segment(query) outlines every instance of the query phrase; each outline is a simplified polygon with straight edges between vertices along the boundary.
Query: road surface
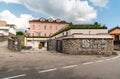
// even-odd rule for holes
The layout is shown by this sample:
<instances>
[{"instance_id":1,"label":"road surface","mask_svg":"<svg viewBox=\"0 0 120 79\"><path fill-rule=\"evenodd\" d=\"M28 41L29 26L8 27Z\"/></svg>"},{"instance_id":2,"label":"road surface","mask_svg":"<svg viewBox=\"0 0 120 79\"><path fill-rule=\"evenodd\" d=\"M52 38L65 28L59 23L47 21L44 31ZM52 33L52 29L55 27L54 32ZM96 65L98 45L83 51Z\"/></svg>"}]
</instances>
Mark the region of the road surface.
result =
<instances>
[{"instance_id":1,"label":"road surface","mask_svg":"<svg viewBox=\"0 0 120 79\"><path fill-rule=\"evenodd\" d=\"M75 58L73 63L73 59L68 57L67 58L63 56L64 55L59 56L55 55L55 56L51 54L49 59L45 59L43 58L38 61L40 61L39 63L43 63L42 60L42 59L46 60L47 66L48 67L43 68L41 64L40 65L38 64L40 67L39 69L35 69L34 67L26 70L24 69L11 71L9 68L3 66L2 70L1 68L0 71L0 79L120 79L120 55L112 57L113 58L104 59L104 58L100 60L88 61L82 62L84 61L80 58L77 59ZM10 56L9 56L6 58L10 57L10 58L9 62L7 59L7 63L11 63L13 63L10 61L13 61L13 58L16 58L16 59L20 56L22 56L22 58L27 57L26 55L29 55L29 54L16 54L15 57L14 57L14 53L11 52L5 48L7 43L8 42L4 42L0 43L0 49L3 49L0 51L5 52L0 54L3 56L1 56L2 58L0 61L4 58L3 55L5 55L5 56L10 53ZM57 59L58 57L60 61L64 62L64 65L55 65L56 64L60 64ZM39 57L43 56L43 57L47 55L45 54L39 54L41 55L37 57ZM55 66L54 66L53 67L49 64L54 63ZM72 60L72 64L65 64L68 62L71 62ZM31 55L34 56L34 54L30 54L30 55L31 58ZM17 67L19 68L19 66L18 65L14 66ZM11 65L12 66L11 64L8 64L8 67ZM48 54L46 58L48 58L49 55ZM56 61L51 60L52 58ZM26 62L25 64L27 65L28 63ZM64 61L67 59L67 62ZM19 62L14 61L16 62L14 64ZM38 62L33 63L35 64L35 63L37 64ZM8 53L4 53L6 52L10 52ZM28 57L27 59L29 59L29 56ZM28 60L29 64L31 64L30 63ZM17 55L18 57L17 58L16 57ZM20 60L19 63L20 65ZM50 62L52 63L47 63ZM38 55L37 53L36 55ZM21 62L23 62L22 60ZM80 62L81 60L81 64ZM32 63L34 62L30 62Z\"/></svg>"},{"instance_id":2,"label":"road surface","mask_svg":"<svg viewBox=\"0 0 120 79\"><path fill-rule=\"evenodd\" d=\"M4 73L3 74L1 77L1 79L120 79L120 56L116 56L118 57L114 57L109 59L102 60L98 60L93 62L88 62L80 64L75 64L67 66L55 68L48 69L44 70L40 69L42 70L37 70L33 69L26 71L20 71L19 73L14 71L13 73L8 73L10 74Z\"/></svg>"}]
</instances>

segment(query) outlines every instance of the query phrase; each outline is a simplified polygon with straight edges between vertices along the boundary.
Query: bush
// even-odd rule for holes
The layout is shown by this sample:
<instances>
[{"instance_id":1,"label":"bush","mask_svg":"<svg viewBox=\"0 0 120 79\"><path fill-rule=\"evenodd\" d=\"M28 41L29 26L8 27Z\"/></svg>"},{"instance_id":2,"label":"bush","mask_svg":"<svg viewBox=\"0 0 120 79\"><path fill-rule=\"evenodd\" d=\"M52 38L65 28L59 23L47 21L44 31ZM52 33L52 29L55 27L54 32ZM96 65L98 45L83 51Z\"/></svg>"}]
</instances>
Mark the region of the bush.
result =
<instances>
[{"instance_id":1,"label":"bush","mask_svg":"<svg viewBox=\"0 0 120 79\"><path fill-rule=\"evenodd\" d=\"M23 35L25 34L21 31L19 31L15 33L17 34L15 35Z\"/></svg>"},{"instance_id":2,"label":"bush","mask_svg":"<svg viewBox=\"0 0 120 79\"><path fill-rule=\"evenodd\" d=\"M107 29L107 28L104 24L102 27L99 23L98 25L98 22L93 23L95 24L90 24L78 25L68 24L70 25L66 27L61 29L57 32L50 37L52 37L61 33L65 31L67 31L71 29Z\"/></svg>"},{"instance_id":3,"label":"bush","mask_svg":"<svg viewBox=\"0 0 120 79\"><path fill-rule=\"evenodd\" d=\"M24 36L27 38L50 38L47 36Z\"/></svg>"},{"instance_id":4,"label":"bush","mask_svg":"<svg viewBox=\"0 0 120 79\"><path fill-rule=\"evenodd\" d=\"M21 44L21 49L24 49L25 47L24 41L22 41Z\"/></svg>"},{"instance_id":5,"label":"bush","mask_svg":"<svg viewBox=\"0 0 120 79\"><path fill-rule=\"evenodd\" d=\"M40 50L43 46L42 43L39 43L38 47Z\"/></svg>"}]
</instances>

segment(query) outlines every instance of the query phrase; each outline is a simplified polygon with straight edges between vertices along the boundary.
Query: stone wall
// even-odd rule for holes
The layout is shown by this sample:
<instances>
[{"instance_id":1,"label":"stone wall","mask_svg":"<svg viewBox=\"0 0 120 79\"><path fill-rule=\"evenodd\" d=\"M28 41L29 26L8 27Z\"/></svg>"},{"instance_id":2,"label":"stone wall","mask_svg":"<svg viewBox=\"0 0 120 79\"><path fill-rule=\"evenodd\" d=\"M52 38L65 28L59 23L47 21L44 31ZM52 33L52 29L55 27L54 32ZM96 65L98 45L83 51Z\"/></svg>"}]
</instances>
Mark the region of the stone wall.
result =
<instances>
[{"instance_id":1,"label":"stone wall","mask_svg":"<svg viewBox=\"0 0 120 79\"><path fill-rule=\"evenodd\" d=\"M56 40L48 40L47 43L47 50L49 51L54 50L55 52L56 48Z\"/></svg>"},{"instance_id":2,"label":"stone wall","mask_svg":"<svg viewBox=\"0 0 120 79\"><path fill-rule=\"evenodd\" d=\"M9 37L8 40L8 49L12 51L17 52L21 51L21 46L20 41L16 38L18 37Z\"/></svg>"},{"instance_id":3,"label":"stone wall","mask_svg":"<svg viewBox=\"0 0 120 79\"><path fill-rule=\"evenodd\" d=\"M92 39L93 38L89 39L82 39L84 38L80 39L82 38L77 39L73 38L68 38L70 39L64 39L62 45L63 43L63 53L69 54L73 54L88 55L103 55L108 56L112 54L113 50L113 40L111 39L94 39L96 38Z\"/></svg>"},{"instance_id":4,"label":"stone wall","mask_svg":"<svg viewBox=\"0 0 120 79\"><path fill-rule=\"evenodd\" d=\"M7 41L8 37L9 36L0 36L0 42L5 41Z\"/></svg>"}]
</instances>

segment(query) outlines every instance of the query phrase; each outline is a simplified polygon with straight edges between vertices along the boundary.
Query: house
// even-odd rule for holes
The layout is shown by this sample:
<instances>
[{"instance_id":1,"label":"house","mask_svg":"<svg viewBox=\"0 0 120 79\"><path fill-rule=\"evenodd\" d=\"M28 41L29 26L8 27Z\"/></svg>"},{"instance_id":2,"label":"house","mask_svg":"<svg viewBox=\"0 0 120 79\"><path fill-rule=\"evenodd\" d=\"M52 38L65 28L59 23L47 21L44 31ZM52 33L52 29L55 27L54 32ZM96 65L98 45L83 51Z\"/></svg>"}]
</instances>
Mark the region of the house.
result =
<instances>
[{"instance_id":1,"label":"house","mask_svg":"<svg viewBox=\"0 0 120 79\"><path fill-rule=\"evenodd\" d=\"M29 31L29 37L25 38L25 46L31 46L35 48L38 48L39 43L43 43L42 44L45 48L47 45L47 40L49 37L50 36L60 30L60 29L65 27L69 25L69 23L67 23L67 22L60 19L55 19L55 20L52 18L46 19L42 17L42 18L34 20L30 20L29 23L30 24Z\"/></svg>"},{"instance_id":2,"label":"house","mask_svg":"<svg viewBox=\"0 0 120 79\"><path fill-rule=\"evenodd\" d=\"M114 49L119 50L120 50L120 27L118 26L116 27L115 27L109 30L109 33L112 37L114 41Z\"/></svg>"},{"instance_id":3,"label":"house","mask_svg":"<svg viewBox=\"0 0 120 79\"><path fill-rule=\"evenodd\" d=\"M65 21L61 21L63 20L57 19L55 20L51 18L47 19L46 19L42 17L42 18L35 20L30 20L29 22L30 26L29 33L30 31L30 36L45 36L45 37L49 36L53 34L62 28L67 26L69 24Z\"/></svg>"},{"instance_id":4,"label":"house","mask_svg":"<svg viewBox=\"0 0 120 79\"><path fill-rule=\"evenodd\" d=\"M16 25L11 24L7 24L7 22L5 21L0 21L0 41L5 40L7 40L7 37L10 35L16 35Z\"/></svg>"},{"instance_id":5,"label":"house","mask_svg":"<svg viewBox=\"0 0 120 79\"><path fill-rule=\"evenodd\" d=\"M75 54L79 55L77 54L84 55L103 55L108 56L112 54L113 50L113 39L108 33L108 31L106 27L101 26L97 27L93 25L71 25L73 26L68 26L68 27L62 30L61 30L52 36L48 41L48 45L47 50L49 51L53 50L59 52L67 54Z\"/></svg>"}]
</instances>

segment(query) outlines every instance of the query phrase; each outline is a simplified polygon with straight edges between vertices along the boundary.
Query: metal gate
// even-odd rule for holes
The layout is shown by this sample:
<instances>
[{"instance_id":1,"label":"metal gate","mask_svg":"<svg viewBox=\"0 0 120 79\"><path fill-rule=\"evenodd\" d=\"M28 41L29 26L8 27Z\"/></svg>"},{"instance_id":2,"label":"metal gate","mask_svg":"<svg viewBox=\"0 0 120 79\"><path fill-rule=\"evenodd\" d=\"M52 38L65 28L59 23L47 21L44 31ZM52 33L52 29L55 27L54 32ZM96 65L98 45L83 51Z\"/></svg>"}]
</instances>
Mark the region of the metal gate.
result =
<instances>
[{"instance_id":1,"label":"metal gate","mask_svg":"<svg viewBox=\"0 0 120 79\"><path fill-rule=\"evenodd\" d=\"M62 40L56 40L56 48L57 52L61 52L62 54L63 51Z\"/></svg>"}]
</instances>

